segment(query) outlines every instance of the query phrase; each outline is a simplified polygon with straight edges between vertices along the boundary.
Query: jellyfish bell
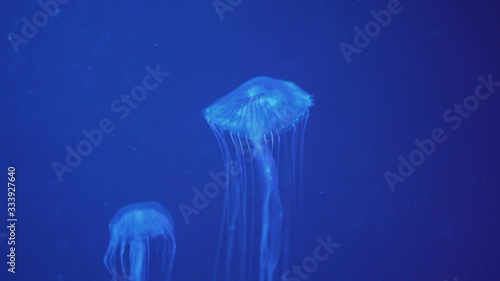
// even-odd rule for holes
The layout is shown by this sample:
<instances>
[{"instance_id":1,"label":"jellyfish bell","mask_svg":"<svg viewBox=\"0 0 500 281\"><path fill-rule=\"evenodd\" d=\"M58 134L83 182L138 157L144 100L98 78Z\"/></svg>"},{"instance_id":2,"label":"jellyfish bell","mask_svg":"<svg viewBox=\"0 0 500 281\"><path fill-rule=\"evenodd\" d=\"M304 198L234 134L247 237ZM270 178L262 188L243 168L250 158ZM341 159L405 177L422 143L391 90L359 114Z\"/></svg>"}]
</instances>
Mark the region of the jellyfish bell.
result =
<instances>
[{"instance_id":1,"label":"jellyfish bell","mask_svg":"<svg viewBox=\"0 0 500 281\"><path fill-rule=\"evenodd\" d=\"M104 257L104 264L113 277L114 281L166 281L170 280L174 262L176 245L174 231L174 226L172 218L168 212L157 202L150 201L128 205L118 210L111 220L109 224L110 239L106 253Z\"/></svg>"},{"instance_id":2,"label":"jellyfish bell","mask_svg":"<svg viewBox=\"0 0 500 281\"><path fill-rule=\"evenodd\" d=\"M223 221L216 262L215 281L226 280L253 280L266 281L277 280L279 264L283 270L288 266L294 255L289 247L297 242L295 222L300 215L300 196L303 136L309 113L309 109L313 103L312 97L292 82L265 77L256 77L246 82L235 90L217 100L204 111L204 116L217 138L223 157L228 175L228 187L225 192ZM239 168L235 173L234 165Z\"/></svg>"},{"instance_id":3,"label":"jellyfish bell","mask_svg":"<svg viewBox=\"0 0 500 281\"><path fill-rule=\"evenodd\" d=\"M241 135L254 137L272 133L279 133L290 129L308 114L309 109L313 103L312 97L292 82L265 77L257 77L248 81L227 95L220 98L213 104L209 107L205 109L204 115L208 123L222 128L227 131Z\"/></svg>"}]
</instances>

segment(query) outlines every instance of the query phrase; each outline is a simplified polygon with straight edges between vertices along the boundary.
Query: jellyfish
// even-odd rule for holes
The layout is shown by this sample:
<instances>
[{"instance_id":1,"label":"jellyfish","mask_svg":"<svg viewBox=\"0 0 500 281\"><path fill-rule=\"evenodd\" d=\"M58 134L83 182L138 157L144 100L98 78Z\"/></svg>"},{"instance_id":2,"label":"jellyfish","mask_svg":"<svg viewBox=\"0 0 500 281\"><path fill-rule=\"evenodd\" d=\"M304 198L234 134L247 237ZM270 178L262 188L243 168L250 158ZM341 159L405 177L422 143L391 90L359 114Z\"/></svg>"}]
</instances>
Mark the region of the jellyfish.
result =
<instances>
[{"instance_id":1,"label":"jellyfish","mask_svg":"<svg viewBox=\"0 0 500 281\"><path fill-rule=\"evenodd\" d=\"M215 135L222 153L226 174L226 185L220 237L215 262L214 281L256 281L268 281L279 280L279 266L284 273L294 256L294 249L298 242L298 226L301 210L302 161L304 133L309 113L309 109L313 104L313 97L291 82L265 77L256 77L246 82L235 90L220 98L204 110L204 116Z\"/></svg>"},{"instance_id":2,"label":"jellyfish","mask_svg":"<svg viewBox=\"0 0 500 281\"><path fill-rule=\"evenodd\" d=\"M151 201L131 204L118 210L109 223L110 241L104 259L104 264L112 276L114 281L169 281L171 277L175 254L176 247L173 220L167 211L157 202Z\"/></svg>"}]
</instances>

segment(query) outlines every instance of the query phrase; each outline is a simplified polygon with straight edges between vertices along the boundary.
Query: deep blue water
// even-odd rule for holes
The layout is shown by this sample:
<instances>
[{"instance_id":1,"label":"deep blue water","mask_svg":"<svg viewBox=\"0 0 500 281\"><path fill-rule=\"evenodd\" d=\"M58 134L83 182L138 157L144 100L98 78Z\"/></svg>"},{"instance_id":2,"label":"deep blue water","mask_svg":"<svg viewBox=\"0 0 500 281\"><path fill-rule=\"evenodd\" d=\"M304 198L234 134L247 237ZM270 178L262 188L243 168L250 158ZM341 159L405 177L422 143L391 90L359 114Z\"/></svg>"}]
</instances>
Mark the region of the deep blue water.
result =
<instances>
[{"instance_id":1,"label":"deep blue water","mask_svg":"<svg viewBox=\"0 0 500 281\"><path fill-rule=\"evenodd\" d=\"M304 231L301 243L307 254L317 247L317 238L330 236L339 246L306 280L335 281L474 281L500 280L499 173L500 162L499 85L484 80L500 81L499 24L497 4L493 1L408 1L369 0L330 1L326 0L258 1L243 0L219 17L211 1L60 1L58 10L47 16L37 1L2 1L0 12L0 88L0 281L107 281L111 279L102 261L109 238L107 223L120 207L135 202L153 200L160 202L172 215L176 224L177 252L173 276L174 281L211 280L223 202L219 195L187 225L178 208L181 203L192 204L193 188L201 188L211 180L209 174L224 169L217 141L201 113L205 107L252 77L263 75L293 81L314 96L315 104L310 113L304 148ZM87 137L81 132L103 127L112 132L103 134L102 141L59 179L53 167L55 162L66 164L67 146L73 149ZM15 274L8 272L7 168L14 165L16 190ZM120 97L142 83L148 67L167 72L141 102L127 107ZM398 173L399 155L406 161L417 146L413 141L433 138L440 141L427 154L412 153L419 165ZM355 26L363 30L374 18L371 12L389 8L395 13L378 29L355 42ZM355 52L345 57L341 43L349 44ZM31 25L35 13L40 27L25 27L24 16ZM387 171L396 176L391 188L386 179ZM474 96L478 86L480 98Z\"/></svg>"}]
</instances>

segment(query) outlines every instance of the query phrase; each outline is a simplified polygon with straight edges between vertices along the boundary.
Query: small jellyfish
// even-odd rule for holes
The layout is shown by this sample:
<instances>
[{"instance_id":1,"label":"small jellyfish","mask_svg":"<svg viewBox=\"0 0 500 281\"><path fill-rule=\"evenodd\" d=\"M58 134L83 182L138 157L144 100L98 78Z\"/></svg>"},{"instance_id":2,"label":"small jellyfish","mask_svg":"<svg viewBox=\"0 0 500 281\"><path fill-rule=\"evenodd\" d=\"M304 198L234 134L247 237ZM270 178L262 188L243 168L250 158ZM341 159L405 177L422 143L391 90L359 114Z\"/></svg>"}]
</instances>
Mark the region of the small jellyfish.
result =
<instances>
[{"instance_id":1,"label":"small jellyfish","mask_svg":"<svg viewBox=\"0 0 500 281\"><path fill-rule=\"evenodd\" d=\"M312 96L308 94L291 82L265 77L255 77L227 95L222 97L204 111L204 116L214 133L221 149L226 170L226 186L221 232L213 281L256 281L275 281L280 275L278 267L284 272L296 255L290 245L297 246L299 240L296 235L298 231L297 224L301 215L302 152L305 127L313 101Z\"/></svg>"},{"instance_id":2,"label":"small jellyfish","mask_svg":"<svg viewBox=\"0 0 500 281\"><path fill-rule=\"evenodd\" d=\"M173 221L170 215L159 203L150 201L128 205L118 210L111 220L109 224L110 239L107 251L104 257L104 263L110 273L115 281L169 281L171 277L175 255L176 246Z\"/></svg>"}]
</instances>

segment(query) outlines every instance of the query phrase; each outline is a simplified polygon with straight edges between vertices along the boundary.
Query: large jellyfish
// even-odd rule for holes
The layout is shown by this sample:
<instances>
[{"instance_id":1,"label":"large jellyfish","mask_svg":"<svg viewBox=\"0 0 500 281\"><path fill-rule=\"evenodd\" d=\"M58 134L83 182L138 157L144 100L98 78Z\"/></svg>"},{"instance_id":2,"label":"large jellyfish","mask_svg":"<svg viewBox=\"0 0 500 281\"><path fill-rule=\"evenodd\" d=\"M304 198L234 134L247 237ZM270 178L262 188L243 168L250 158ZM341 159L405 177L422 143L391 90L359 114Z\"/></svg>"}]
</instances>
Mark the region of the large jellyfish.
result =
<instances>
[{"instance_id":1,"label":"large jellyfish","mask_svg":"<svg viewBox=\"0 0 500 281\"><path fill-rule=\"evenodd\" d=\"M265 77L255 77L227 95L222 97L204 111L205 118L216 135L224 160L227 176L222 225L217 254L214 281L256 281L270 281L277 280L290 264L290 260L295 256L291 245L296 247L298 243L296 222L300 220L300 190L302 174L302 152L305 127L313 100L311 96L291 82Z\"/></svg>"},{"instance_id":2,"label":"large jellyfish","mask_svg":"<svg viewBox=\"0 0 500 281\"><path fill-rule=\"evenodd\" d=\"M151 201L127 205L116 212L109 224L110 239L107 251L104 257L104 263L110 273L115 281L169 281L171 277L175 254L176 247L173 221L170 215L159 203Z\"/></svg>"}]
</instances>

